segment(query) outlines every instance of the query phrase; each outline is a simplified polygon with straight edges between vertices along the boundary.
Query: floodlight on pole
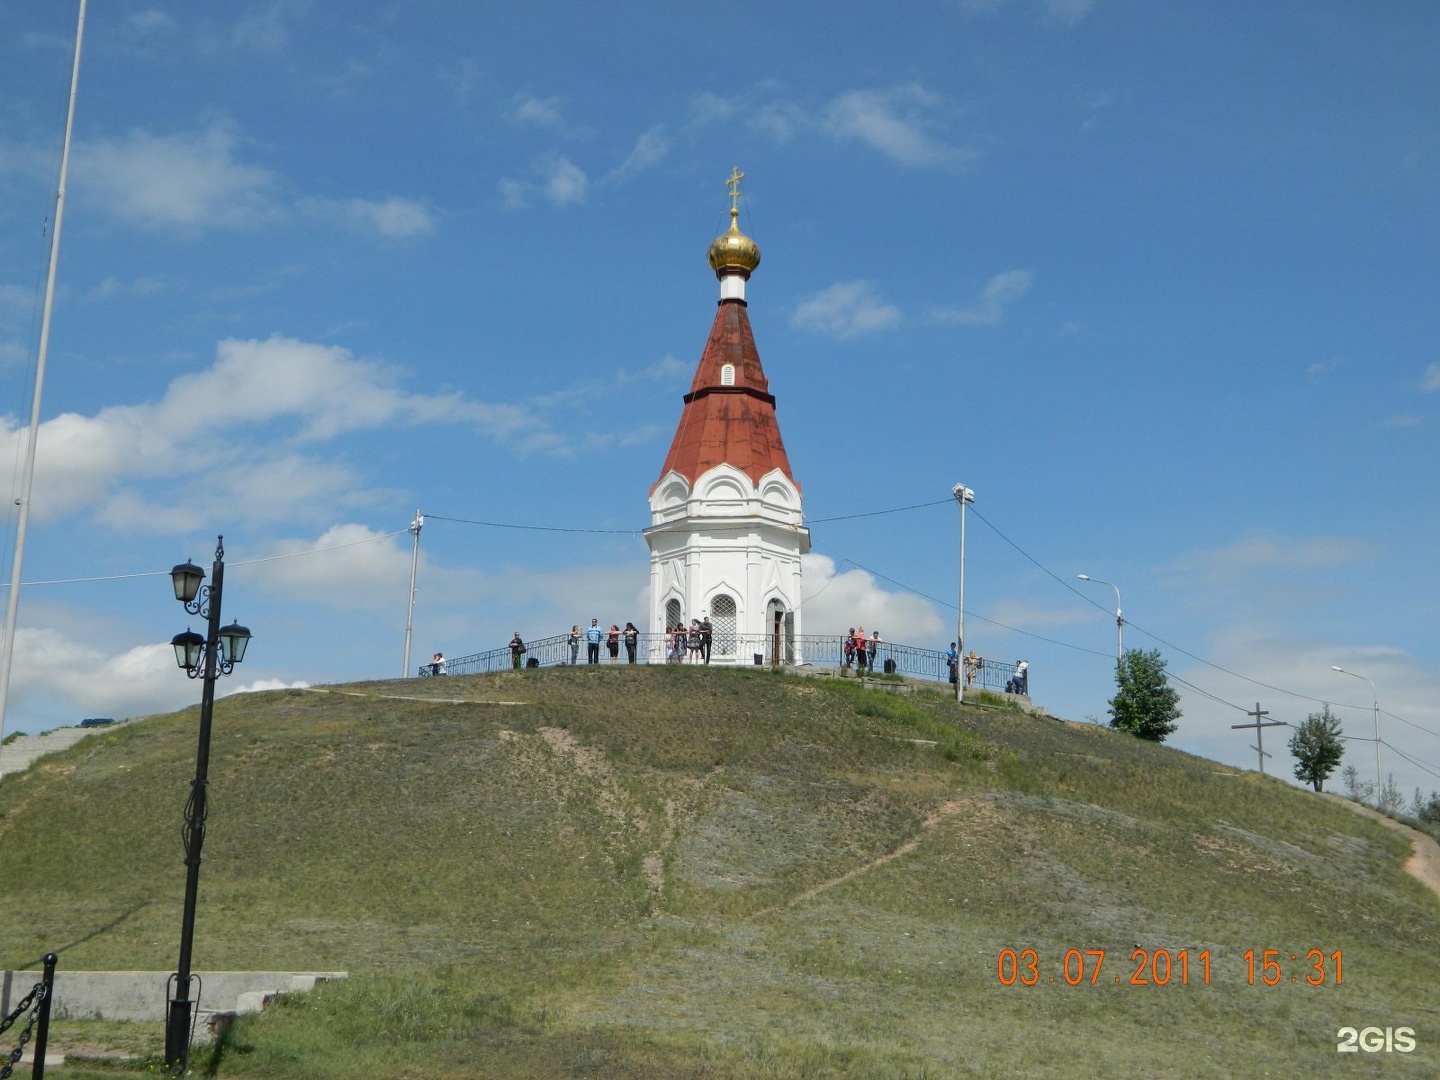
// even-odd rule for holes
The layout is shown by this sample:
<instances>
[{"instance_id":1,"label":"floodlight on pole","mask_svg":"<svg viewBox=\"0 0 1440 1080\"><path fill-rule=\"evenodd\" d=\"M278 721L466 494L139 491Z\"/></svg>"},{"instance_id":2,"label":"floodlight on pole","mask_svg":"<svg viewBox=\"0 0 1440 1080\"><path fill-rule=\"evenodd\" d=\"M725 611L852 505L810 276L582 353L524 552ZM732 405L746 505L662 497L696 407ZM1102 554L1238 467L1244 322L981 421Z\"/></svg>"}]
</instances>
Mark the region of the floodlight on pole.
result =
<instances>
[{"instance_id":1,"label":"floodlight on pole","mask_svg":"<svg viewBox=\"0 0 1440 1080\"><path fill-rule=\"evenodd\" d=\"M957 701L963 700L963 670L965 649L964 626L965 539L966 506L974 502L975 492L962 484L956 484L952 489L952 494L959 506L960 516L959 547L959 588L958 605L955 679L956 695Z\"/></svg>"},{"instance_id":2,"label":"floodlight on pole","mask_svg":"<svg viewBox=\"0 0 1440 1080\"><path fill-rule=\"evenodd\" d=\"M1381 750L1379 719L1380 709L1378 699L1378 692L1373 681L1369 678L1336 665L1332 665L1332 670L1360 679L1368 683L1372 690L1376 754L1377 781L1376 792L1377 805L1381 795L1383 785L1381 767Z\"/></svg>"},{"instance_id":3,"label":"floodlight on pole","mask_svg":"<svg viewBox=\"0 0 1440 1080\"><path fill-rule=\"evenodd\" d=\"M1114 589L1116 597L1117 653L1117 666L1123 662L1123 617L1121 605L1121 596L1119 586L1113 583L1084 574L1078 574L1077 579L1085 581L1107 585Z\"/></svg>"}]
</instances>

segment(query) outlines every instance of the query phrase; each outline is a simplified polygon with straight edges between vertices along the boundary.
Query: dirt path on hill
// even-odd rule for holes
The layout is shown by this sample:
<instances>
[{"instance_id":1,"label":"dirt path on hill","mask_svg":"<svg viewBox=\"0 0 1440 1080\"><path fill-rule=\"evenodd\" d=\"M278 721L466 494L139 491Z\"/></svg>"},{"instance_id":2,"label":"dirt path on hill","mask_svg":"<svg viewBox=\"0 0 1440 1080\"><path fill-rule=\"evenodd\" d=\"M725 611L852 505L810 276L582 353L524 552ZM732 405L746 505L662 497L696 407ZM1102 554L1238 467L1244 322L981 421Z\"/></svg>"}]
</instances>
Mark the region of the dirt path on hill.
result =
<instances>
[{"instance_id":1,"label":"dirt path on hill","mask_svg":"<svg viewBox=\"0 0 1440 1080\"><path fill-rule=\"evenodd\" d=\"M1440 845L1428 835L1392 819L1370 808L1330 793L1325 793L1326 797L1344 805L1355 812L1371 818L1407 836L1412 841L1412 852L1404 867L1405 871L1415 878L1440 897Z\"/></svg>"},{"instance_id":2,"label":"dirt path on hill","mask_svg":"<svg viewBox=\"0 0 1440 1080\"><path fill-rule=\"evenodd\" d=\"M794 896L782 903L755 912L750 919L762 918L807 902L820 894L914 851L931 831L944 820L953 816L962 809L962 801L948 800L922 822L921 831L892 850L835 878L820 883Z\"/></svg>"}]
</instances>

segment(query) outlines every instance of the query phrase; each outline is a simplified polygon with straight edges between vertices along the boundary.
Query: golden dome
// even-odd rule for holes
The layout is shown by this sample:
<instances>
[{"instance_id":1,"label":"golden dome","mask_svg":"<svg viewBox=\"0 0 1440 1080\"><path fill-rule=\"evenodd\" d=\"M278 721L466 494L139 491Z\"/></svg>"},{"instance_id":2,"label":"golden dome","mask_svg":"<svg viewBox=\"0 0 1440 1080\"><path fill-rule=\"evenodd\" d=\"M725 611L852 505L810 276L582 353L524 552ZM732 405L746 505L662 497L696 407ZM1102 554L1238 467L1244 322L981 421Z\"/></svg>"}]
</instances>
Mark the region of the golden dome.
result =
<instances>
[{"instance_id":1,"label":"golden dome","mask_svg":"<svg viewBox=\"0 0 1440 1080\"><path fill-rule=\"evenodd\" d=\"M708 262L719 278L731 273L739 273L747 278L759 265L761 257L758 245L750 238L738 230L738 207L730 208L731 222L728 232L712 241L708 253Z\"/></svg>"}]
</instances>

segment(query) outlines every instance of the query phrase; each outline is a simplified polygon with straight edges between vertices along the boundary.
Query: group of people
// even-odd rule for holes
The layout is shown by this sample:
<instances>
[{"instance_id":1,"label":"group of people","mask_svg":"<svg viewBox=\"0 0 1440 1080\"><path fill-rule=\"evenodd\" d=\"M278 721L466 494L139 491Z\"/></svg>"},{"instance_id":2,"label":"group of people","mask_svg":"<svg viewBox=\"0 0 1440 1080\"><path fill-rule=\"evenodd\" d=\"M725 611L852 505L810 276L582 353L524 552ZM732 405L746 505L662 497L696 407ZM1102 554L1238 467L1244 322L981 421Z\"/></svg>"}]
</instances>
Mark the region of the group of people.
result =
<instances>
[{"instance_id":1,"label":"group of people","mask_svg":"<svg viewBox=\"0 0 1440 1080\"><path fill-rule=\"evenodd\" d=\"M602 643L606 646L611 664L617 664L622 643L626 651L628 663L636 663L640 632L633 622L627 621L623 630L616 624L611 624L608 630L600 626L598 619L592 618L591 625L583 630L578 624L573 626L568 638L570 665L578 665L580 645L583 639L587 652L587 665L598 665L600 661L600 651Z\"/></svg>"},{"instance_id":2,"label":"group of people","mask_svg":"<svg viewBox=\"0 0 1440 1080\"><path fill-rule=\"evenodd\" d=\"M707 615L700 619L692 619L688 628L682 622L666 628L666 662L677 663L689 662L709 664L713 639L713 625Z\"/></svg>"},{"instance_id":3,"label":"group of people","mask_svg":"<svg viewBox=\"0 0 1440 1080\"><path fill-rule=\"evenodd\" d=\"M968 688L973 685L985 663L972 648L963 658L958 651L956 642L951 642L946 654L950 682L955 685L961 677L963 670L964 686ZM1012 673L1005 684L1005 693L1024 695L1028 693L1028 660L1021 659L1017 661Z\"/></svg>"},{"instance_id":4,"label":"group of people","mask_svg":"<svg viewBox=\"0 0 1440 1080\"><path fill-rule=\"evenodd\" d=\"M843 644L843 666L848 669L854 666L857 670L874 669L877 654L882 643L880 632L876 631L867 636L863 627L849 628Z\"/></svg>"},{"instance_id":5,"label":"group of people","mask_svg":"<svg viewBox=\"0 0 1440 1080\"><path fill-rule=\"evenodd\" d=\"M963 659L957 650L957 643L952 641L946 653L949 681L953 684L958 682L963 669L964 684L967 688L973 685L985 663L972 648Z\"/></svg>"}]
</instances>

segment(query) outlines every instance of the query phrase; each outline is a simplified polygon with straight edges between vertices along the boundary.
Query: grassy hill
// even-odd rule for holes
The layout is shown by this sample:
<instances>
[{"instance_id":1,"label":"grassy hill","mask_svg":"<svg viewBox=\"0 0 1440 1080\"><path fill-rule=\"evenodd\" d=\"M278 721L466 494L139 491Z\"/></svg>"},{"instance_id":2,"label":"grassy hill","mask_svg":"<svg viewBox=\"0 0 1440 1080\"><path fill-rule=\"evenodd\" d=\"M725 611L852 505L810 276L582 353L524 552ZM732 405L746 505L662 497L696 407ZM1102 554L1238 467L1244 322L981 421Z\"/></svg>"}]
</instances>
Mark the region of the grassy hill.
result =
<instances>
[{"instance_id":1,"label":"grassy hill","mask_svg":"<svg viewBox=\"0 0 1440 1080\"><path fill-rule=\"evenodd\" d=\"M692 667L580 667L246 695L217 702L209 820L195 950L197 969L348 969L352 978L247 1018L201 1065L220 1077L1036 1077L1437 1076L1440 902L1402 872L1408 843L1381 825L1302 791L1097 727L956 704L938 691L895 697L845 681ZM58 948L63 969L174 968L183 881L178 825L194 762L194 709L100 734L0 786L0 963L14 969ZM1416 1051L1337 1053L1344 1026L1414 1027ZM58 1038L94 1042L121 1036L67 1024ZM1003 985L996 965L1003 949L1017 953L1014 985ZM1323 953L1323 986L1306 985L1310 949ZM1265 986L1264 950L1276 950L1281 982ZM158 1022L141 1036L158 1054Z\"/></svg>"}]
</instances>

